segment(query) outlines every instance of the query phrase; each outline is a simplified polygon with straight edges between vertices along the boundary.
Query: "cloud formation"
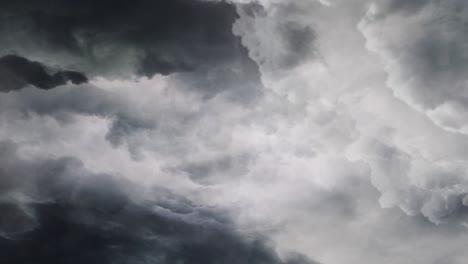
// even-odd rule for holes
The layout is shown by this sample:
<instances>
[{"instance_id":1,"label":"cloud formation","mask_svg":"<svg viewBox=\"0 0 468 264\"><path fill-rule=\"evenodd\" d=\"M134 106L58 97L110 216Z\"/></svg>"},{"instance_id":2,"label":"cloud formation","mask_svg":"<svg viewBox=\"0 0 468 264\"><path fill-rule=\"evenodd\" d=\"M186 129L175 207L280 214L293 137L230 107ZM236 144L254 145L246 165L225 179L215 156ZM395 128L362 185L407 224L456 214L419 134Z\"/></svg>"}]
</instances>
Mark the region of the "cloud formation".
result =
<instances>
[{"instance_id":1,"label":"cloud formation","mask_svg":"<svg viewBox=\"0 0 468 264\"><path fill-rule=\"evenodd\" d=\"M81 84L87 82L88 80L86 76L79 72L71 71L59 71L51 75L47 73L46 67L38 62L34 62L22 57L14 55L7 55L0 58L0 79L1 77L0 91L5 92L21 89L28 85L32 85L41 89L51 89L57 86L64 85L68 82L75 84Z\"/></svg>"},{"instance_id":2,"label":"cloud formation","mask_svg":"<svg viewBox=\"0 0 468 264\"><path fill-rule=\"evenodd\" d=\"M0 82L3 88L0 99L0 223L0 256L8 262L69 263L241 263L308 264L374 263L393 264L438 263L462 264L468 257L466 252L468 195L467 175L468 143L465 132L464 65L464 40L465 9L461 1L275 0L75 1L32 1L0 2Z\"/></svg>"},{"instance_id":3,"label":"cloud formation","mask_svg":"<svg viewBox=\"0 0 468 264\"><path fill-rule=\"evenodd\" d=\"M374 4L369 10L365 19L361 22L360 27L367 39L369 48L378 53L383 59L389 72L389 85L398 97L411 105L416 109L425 113L440 126L450 131L466 133L466 79L465 74L467 62L465 33L467 24L466 9L463 1L414 1L407 3L403 1L383 1L382 3Z\"/></svg>"},{"instance_id":4,"label":"cloud formation","mask_svg":"<svg viewBox=\"0 0 468 264\"><path fill-rule=\"evenodd\" d=\"M426 116L433 124L426 128L436 133L437 137L426 137L444 144L441 149L429 141L414 144L418 146L412 149L407 145L409 140L396 139L402 143L381 141L370 143L371 147L366 152L375 154L372 162L375 173L373 180L377 188L382 192L381 203L385 206L398 206L411 215L422 214L435 223L466 221L466 183L467 175L464 163L467 154L458 148L457 144L463 144L464 136L457 136L452 133L465 134L466 109L464 69L466 65L465 57L466 49L463 35L466 17L463 4L459 1L447 1L443 3L439 1L385 1L371 5L366 15L359 23L359 28L365 37L367 47L381 58L388 74L387 84L392 90L395 96L416 111ZM428 135L428 130L419 130L421 135ZM441 128L448 133L439 131Z\"/></svg>"},{"instance_id":5,"label":"cloud formation","mask_svg":"<svg viewBox=\"0 0 468 264\"><path fill-rule=\"evenodd\" d=\"M233 5L223 2L214 2L183 0L170 1L166 0L151 1L145 0L131 1L103 1L5 1L0 4L2 25L0 29L2 33L2 53L13 51L28 58L41 59L45 62L80 71L87 72L92 76L103 75L114 77L136 74L150 77L157 73L166 75L175 72L191 71L221 65L226 61L233 61L244 52L238 41L231 33L231 26L237 16Z\"/></svg>"},{"instance_id":6,"label":"cloud formation","mask_svg":"<svg viewBox=\"0 0 468 264\"><path fill-rule=\"evenodd\" d=\"M145 197L145 201L129 197L128 191L132 186L124 182L119 182L114 176L94 174L87 170L79 160L73 158L47 159L31 161L20 157L14 144L3 141L0 145L0 155L2 159L1 185L2 189L1 206L3 215L0 227L0 244L3 249L1 255L3 261L19 263L33 262L44 263L83 263L147 263L148 261L170 263L253 263L310 264L317 263L300 255L293 255L282 261L263 239L252 237L244 237L237 232L220 210L196 205L161 188L153 190L154 195Z\"/></svg>"}]
</instances>

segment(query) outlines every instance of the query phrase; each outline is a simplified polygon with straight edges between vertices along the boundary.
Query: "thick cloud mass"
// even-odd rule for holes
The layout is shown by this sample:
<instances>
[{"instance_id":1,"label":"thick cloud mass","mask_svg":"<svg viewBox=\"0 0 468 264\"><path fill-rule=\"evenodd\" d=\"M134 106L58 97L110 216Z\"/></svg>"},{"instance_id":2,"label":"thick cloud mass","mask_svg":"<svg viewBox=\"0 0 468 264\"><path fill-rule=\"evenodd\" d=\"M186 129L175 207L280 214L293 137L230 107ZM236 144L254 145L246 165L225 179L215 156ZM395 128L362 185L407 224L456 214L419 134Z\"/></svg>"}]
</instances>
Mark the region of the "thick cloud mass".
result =
<instances>
[{"instance_id":1,"label":"thick cloud mass","mask_svg":"<svg viewBox=\"0 0 468 264\"><path fill-rule=\"evenodd\" d=\"M366 37L367 47L382 58L388 73L388 85L393 91L396 97L403 101L415 110L424 114L439 128L454 133L466 134L467 110L466 89L467 49L465 35L467 27L467 11L464 1L391 1L373 3L358 27ZM445 153L439 158L433 158L436 151L429 143L415 151L403 145L395 146L385 143L378 148L378 159L373 162L376 171L374 181L378 189L382 191L381 203L387 206L398 206L411 215L424 214L431 222L438 223L459 219L466 220L467 169L465 165L466 153L449 154L453 148L450 143L444 149ZM465 136L460 136L458 145L465 141ZM447 142L440 136L436 141Z\"/></svg>"},{"instance_id":2,"label":"thick cloud mass","mask_svg":"<svg viewBox=\"0 0 468 264\"><path fill-rule=\"evenodd\" d=\"M141 202L128 196L129 183L120 182L108 175L94 175L84 168L80 161L72 158L64 158L53 160L46 159L31 161L20 158L16 152L16 145L3 141L0 145L1 169L1 196L2 220L0 224L0 258L7 263L181 263L247 263L310 264L315 263L300 255L291 256L285 262L279 258L263 239L253 237L245 238L236 232L231 224L220 211L196 205L163 189L154 189L154 199Z\"/></svg>"},{"instance_id":3,"label":"thick cloud mass","mask_svg":"<svg viewBox=\"0 0 468 264\"><path fill-rule=\"evenodd\" d=\"M467 112L466 107L468 101L466 91L467 80L466 73L468 62L467 47L465 38L468 25L467 8L464 1L399 1L393 0L375 4L370 10L360 26L368 40L368 46L382 56L389 70L389 84L395 92L397 96L417 109L426 113L440 126L451 131L466 133Z\"/></svg>"},{"instance_id":4,"label":"thick cloud mass","mask_svg":"<svg viewBox=\"0 0 468 264\"><path fill-rule=\"evenodd\" d=\"M342 0L153 0L119 1L24 0L0 1L0 262L26 264L58 263L289 264L376 264L464 264L468 258L466 250L468 219L468 102L466 94L466 30L468 14L464 1Z\"/></svg>"},{"instance_id":5,"label":"thick cloud mass","mask_svg":"<svg viewBox=\"0 0 468 264\"><path fill-rule=\"evenodd\" d=\"M104 0L94 1L41 1L2 1L0 8L1 51L5 52L14 51L21 55L44 59L52 63L97 75L103 74L117 77L121 74L139 74L150 77L157 73L166 74L182 71L191 71L221 64L227 60L231 61L244 52L238 41L231 33L231 26L237 16L234 8L231 4L188 0L147 0L129 1L125 0L113 1Z\"/></svg>"}]
</instances>

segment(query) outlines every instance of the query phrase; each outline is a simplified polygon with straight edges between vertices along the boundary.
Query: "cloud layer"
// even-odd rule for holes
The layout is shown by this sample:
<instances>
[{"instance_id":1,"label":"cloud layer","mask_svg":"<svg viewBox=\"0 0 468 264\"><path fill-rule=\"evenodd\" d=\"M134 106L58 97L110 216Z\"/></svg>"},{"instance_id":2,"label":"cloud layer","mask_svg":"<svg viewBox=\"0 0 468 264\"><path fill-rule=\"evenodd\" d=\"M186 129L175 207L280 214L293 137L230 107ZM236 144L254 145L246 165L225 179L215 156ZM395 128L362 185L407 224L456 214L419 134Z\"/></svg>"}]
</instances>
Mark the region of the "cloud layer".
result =
<instances>
[{"instance_id":1,"label":"cloud layer","mask_svg":"<svg viewBox=\"0 0 468 264\"><path fill-rule=\"evenodd\" d=\"M176 263L327 264L358 263L411 264L415 263L456 264L466 262L468 187L465 82L465 23L468 16L462 1L336 0L245 1L241 0L33 1L0 2L0 249L0 258L9 263Z\"/></svg>"},{"instance_id":2,"label":"cloud layer","mask_svg":"<svg viewBox=\"0 0 468 264\"><path fill-rule=\"evenodd\" d=\"M104 74L115 78L130 73L138 74L150 77L157 73L166 74L182 71L192 71L196 69L222 64L225 60L235 60L243 51L235 37L230 33L232 24L236 18L235 8L232 4L184 0L170 1L166 0L150 1L146 0L132 1L103 1L94 1L6 1L2 2L0 16L2 20L2 53L12 52L65 67L72 67L76 70L88 73L92 76Z\"/></svg>"},{"instance_id":3,"label":"cloud layer","mask_svg":"<svg viewBox=\"0 0 468 264\"><path fill-rule=\"evenodd\" d=\"M31 262L46 263L146 263L150 262L163 263L263 263L311 264L316 263L300 255L293 255L282 261L264 239L252 236L244 237L236 231L223 212L212 208L197 205L162 188L152 190L153 195L147 195L143 201L140 197L129 196L132 185L105 174L94 174L87 170L79 160L73 158L45 159L32 161L18 157L16 145L3 141L0 145L2 195L0 205L2 209L2 219L0 227L0 244L4 250L0 256L5 262L26 263Z\"/></svg>"}]
</instances>

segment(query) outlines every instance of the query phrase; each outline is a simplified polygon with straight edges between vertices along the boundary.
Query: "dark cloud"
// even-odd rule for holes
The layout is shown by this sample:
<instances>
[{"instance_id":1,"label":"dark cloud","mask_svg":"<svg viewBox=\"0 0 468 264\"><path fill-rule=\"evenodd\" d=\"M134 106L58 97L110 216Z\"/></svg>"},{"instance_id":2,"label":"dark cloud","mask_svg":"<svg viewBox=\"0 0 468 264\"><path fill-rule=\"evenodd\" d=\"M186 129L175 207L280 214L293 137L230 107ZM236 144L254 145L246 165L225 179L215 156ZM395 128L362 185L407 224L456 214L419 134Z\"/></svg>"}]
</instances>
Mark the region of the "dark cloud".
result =
<instances>
[{"instance_id":1,"label":"dark cloud","mask_svg":"<svg viewBox=\"0 0 468 264\"><path fill-rule=\"evenodd\" d=\"M281 260L265 240L253 235L249 238L237 233L227 214L219 210L193 204L188 200L161 188L155 189L154 196L141 203L129 191L138 188L109 175L95 174L86 169L80 161L72 158L32 160L21 158L14 143L0 142L1 199L2 219L0 223L0 259L6 263L166 263L207 263L298 264L308 264L317 263L300 255L295 255L285 260Z\"/></svg>"},{"instance_id":2,"label":"dark cloud","mask_svg":"<svg viewBox=\"0 0 468 264\"><path fill-rule=\"evenodd\" d=\"M177 81L175 85L199 92L207 99L224 92L233 100L243 103L253 101L260 93L261 84L259 71L255 62L251 60L239 38L232 33L232 25L238 17L234 4L223 1L176 0L144 0L130 1L126 0L110 1L106 0L92 1L32 1L1 1L0 6L0 55L17 54L32 61L37 61L55 68L70 70L48 78L42 73L36 79L36 86L48 88L65 80L79 79L78 72L83 72L90 78L98 76L110 79L129 79L135 76L144 76L150 78L156 74L168 75L174 74ZM10 86L19 87L24 85L22 81L5 77Z\"/></svg>"},{"instance_id":3,"label":"dark cloud","mask_svg":"<svg viewBox=\"0 0 468 264\"><path fill-rule=\"evenodd\" d=\"M307 60L307 58L313 54L316 35L311 27L302 25L298 23L292 22L287 22L287 23L280 25L280 31L286 44L287 49L287 53L283 59L283 63L285 67L292 67L297 65Z\"/></svg>"},{"instance_id":4,"label":"dark cloud","mask_svg":"<svg viewBox=\"0 0 468 264\"><path fill-rule=\"evenodd\" d=\"M136 73L150 77L157 73L166 74L181 71L189 71L211 67L246 55L237 38L232 33L231 27L237 16L234 5L224 2L184 0L139 0L135 1L121 0L116 1L102 0L94 1L50 0L24 0L22 1L1 1L0 6L0 18L3 22L0 31L9 35L0 39L5 51L9 49L25 55L50 54L63 57L62 61L56 63L67 64L81 70L86 69L95 74L115 73L115 68L128 66L117 65L117 62L135 63L133 69ZM24 39L34 41L34 45L20 43Z\"/></svg>"},{"instance_id":5,"label":"dark cloud","mask_svg":"<svg viewBox=\"0 0 468 264\"><path fill-rule=\"evenodd\" d=\"M42 89L48 89L69 82L80 83L89 77L93 82L99 77L134 80L135 75L151 78L156 74L172 75L166 78L172 89L190 93L194 91L200 94L203 100L209 100L222 93L228 100L243 104L253 103L261 92L261 82L258 67L249 57L239 38L232 33L232 25L238 16L234 5L223 1L172 0L100 1L40 1L1 1L0 6L0 54L18 54L13 56L5 55L6 59L15 58L16 62L13 73L10 66L4 70L0 66L0 76L4 84L0 91L16 90L30 84ZM141 115L138 99L146 96L144 91L132 92L131 99L137 98L136 102L130 102L129 98L99 88L92 84L85 87L64 87L64 91L50 91L46 94L29 90L16 96L22 96L17 105L22 113L52 116L60 121L68 120L75 115L88 115L109 118L112 123L106 139L114 145L125 143L125 137L138 131L158 128L161 118L170 118L147 107L142 107L152 113ZM50 69L67 69L53 74L49 73ZM184 118L190 115L189 119L198 113L183 113ZM170 115L179 109L168 110ZM127 82L127 86L134 84Z\"/></svg>"},{"instance_id":6,"label":"dark cloud","mask_svg":"<svg viewBox=\"0 0 468 264\"><path fill-rule=\"evenodd\" d=\"M41 89L51 89L57 86L64 85L68 82L75 84L81 84L87 82L87 77L80 72L70 71L59 71L53 74L49 74L46 67L42 64L38 62L31 61L20 56L12 55L7 55L0 58L0 92L6 92L20 89L29 84Z\"/></svg>"}]
</instances>

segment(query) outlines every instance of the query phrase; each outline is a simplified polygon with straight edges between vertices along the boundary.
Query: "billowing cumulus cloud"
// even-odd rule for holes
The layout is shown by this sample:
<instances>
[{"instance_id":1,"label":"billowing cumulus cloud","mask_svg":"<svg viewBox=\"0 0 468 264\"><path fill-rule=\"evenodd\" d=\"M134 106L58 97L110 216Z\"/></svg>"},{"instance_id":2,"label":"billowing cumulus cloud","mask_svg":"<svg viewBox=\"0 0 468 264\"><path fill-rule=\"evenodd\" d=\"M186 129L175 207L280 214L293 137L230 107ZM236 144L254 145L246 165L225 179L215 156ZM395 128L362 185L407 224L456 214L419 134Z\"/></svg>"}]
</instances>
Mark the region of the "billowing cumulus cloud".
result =
<instances>
[{"instance_id":1,"label":"billowing cumulus cloud","mask_svg":"<svg viewBox=\"0 0 468 264\"><path fill-rule=\"evenodd\" d=\"M424 112L440 126L450 131L466 133L466 79L465 74L467 62L465 33L467 26L466 8L463 1L410 1L382 1L384 2L372 5L360 26L367 39L369 48L381 55L389 71L389 84L397 96L417 109Z\"/></svg>"},{"instance_id":2,"label":"billowing cumulus cloud","mask_svg":"<svg viewBox=\"0 0 468 264\"><path fill-rule=\"evenodd\" d=\"M464 61L464 24L467 16L462 1L272 0L41 1L4 1L0 5L0 227L0 257L7 263L249 263L308 264L375 263L394 264L439 263L461 264L465 262L468 219L468 143L465 130Z\"/></svg>"},{"instance_id":3,"label":"billowing cumulus cloud","mask_svg":"<svg viewBox=\"0 0 468 264\"><path fill-rule=\"evenodd\" d=\"M444 154L435 154L440 151L430 142L411 150L406 146L383 141L370 143L373 146L365 151L376 154L372 160L375 171L374 181L377 188L383 192L381 202L386 206L398 206L411 215L422 214L436 224L454 219L466 219L466 169L464 162L467 154L463 151L458 151L449 138L457 138L459 144L465 140L463 136L450 135L455 132L465 134L466 112L465 88L466 84L464 70L466 66L465 57L466 50L464 36L466 16L463 3L459 1L411 1L384 1L371 5L365 16L359 24L359 28L365 37L368 48L380 56L388 73L388 86L392 89L395 96L407 104L413 109L426 115L436 127L430 129L446 135L433 138L434 141L444 142L443 150ZM447 134L436 130L447 130ZM424 135L427 130L418 132Z\"/></svg>"},{"instance_id":4,"label":"billowing cumulus cloud","mask_svg":"<svg viewBox=\"0 0 468 264\"><path fill-rule=\"evenodd\" d=\"M299 11L293 10L301 8L293 4L283 4L287 6L268 10L262 6L252 4L238 9L241 17L236 23L234 27L234 32L242 37L242 41L248 48L250 56L261 65L267 67L271 70L288 69L307 61L309 57L313 56L315 41L315 32L311 25L303 22L295 16ZM278 41L274 43L269 42L272 37ZM287 9L292 9L292 13Z\"/></svg>"}]
</instances>

